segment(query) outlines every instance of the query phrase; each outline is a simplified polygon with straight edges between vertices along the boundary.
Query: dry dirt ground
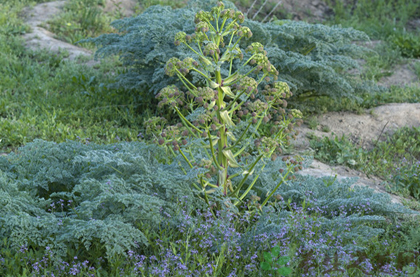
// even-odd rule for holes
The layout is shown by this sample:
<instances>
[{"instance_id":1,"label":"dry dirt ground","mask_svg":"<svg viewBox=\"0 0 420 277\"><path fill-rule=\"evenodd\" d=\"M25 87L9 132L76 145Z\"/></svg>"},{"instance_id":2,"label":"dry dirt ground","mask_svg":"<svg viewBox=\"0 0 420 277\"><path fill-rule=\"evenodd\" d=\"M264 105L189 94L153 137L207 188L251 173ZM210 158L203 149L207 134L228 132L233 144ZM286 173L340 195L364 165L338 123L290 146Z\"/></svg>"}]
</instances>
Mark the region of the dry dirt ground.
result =
<instances>
[{"instance_id":1,"label":"dry dirt ground","mask_svg":"<svg viewBox=\"0 0 420 277\"><path fill-rule=\"evenodd\" d=\"M318 117L319 127L328 126L331 131L327 133L310 129L304 125L298 128L300 132L296 144L298 151L308 150L309 144L307 132L313 132L318 136L329 136L333 133L339 136L344 135L348 136L356 143L366 148L370 147L381 135L390 134L398 128L405 126L420 127L420 104L389 104L366 111L363 115L343 112L339 113L328 113ZM26 8L24 14L27 23L32 27L34 32L24 35L28 49L47 48L54 52L63 49L69 52L68 60L73 60L79 55L92 57L92 53L86 49L69 44L53 38L53 34L38 25L48 20L59 13L66 1L57 1L37 5L32 8ZM362 173L343 166L332 167L315 160L309 168L303 170L298 174L306 174L319 177L337 175L338 179L353 177L360 177L355 185L368 186L378 192L387 193L384 188L382 180L373 177L369 178ZM309 15L318 19L323 18L330 9L321 1L302 0L298 1L290 0L284 0L284 8L296 15L297 20ZM419 85L417 77L406 65L396 68L393 75L383 79L381 83L385 85ZM121 8L126 16L132 15L136 0L108 0L104 10L111 11L116 7L115 2ZM392 202L401 203L401 197L390 194ZM93 60L87 64L94 64Z\"/></svg>"}]
</instances>

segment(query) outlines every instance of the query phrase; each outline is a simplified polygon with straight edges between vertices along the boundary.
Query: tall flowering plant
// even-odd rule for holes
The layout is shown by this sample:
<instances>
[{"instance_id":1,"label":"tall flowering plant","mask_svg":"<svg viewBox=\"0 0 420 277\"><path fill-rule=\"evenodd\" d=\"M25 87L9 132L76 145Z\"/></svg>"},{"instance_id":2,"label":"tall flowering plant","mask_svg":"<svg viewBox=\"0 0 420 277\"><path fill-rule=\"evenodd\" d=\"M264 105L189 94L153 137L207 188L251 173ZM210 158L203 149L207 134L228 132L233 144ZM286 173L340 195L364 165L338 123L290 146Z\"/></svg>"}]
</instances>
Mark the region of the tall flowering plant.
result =
<instances>
[{"instance_id":1,"label":"tall flowering plant","mask_svg":"<svg viewBox=\"0 0 420 277\"><path fill-rule=\"evenodd\" d=\"M177 76L186 88L184 92L174 85L163 88L156 96L159 100L159 108L168 105L178 115L182 123L172 126L165 126L165 118L153 117L146 121L147 132L153 134L157 143L166 148L175 156L179 153L192 170L196 165L209 170L199 175L194 185L204 196L205 201L209 204L209 195L220 189L224 197L236 199L234 205L238 206L252 189L265 165L264 160L269 159L275 160L282 151L282 146L288 142L295 118L300 125L301 112L297 110L285 111L287 104L286 99L292 95L286 82L276 82L279 73L269 60L263 46L257 42L252 43L246 48L245 56L239 46L239 42L252 36L250 28L239 25L244 22L244 16L241 12L230 9L224 9L224 4L220 2L210 11L201 11L196 14L195 21L196 25L195 32L190 35L180 31L175 37L175 45L185 45L195 56L197 60L190 57L184 59L172 58L166 63L165 73L170 76ZM256 206L261 209L274 194L278 187L292 177L291 172L298 170L297 161L290 160L286 171L280 170L280 182L266 197L263 203ZM201 145L207 158L197 161L191 153L191 140L201 140ZM260 136L257 130L270 121L274 123L270 131L271 136ZM193 83L191 76L193 72L203 80L204 86L196 86L197 82ZM235 59L240 61L236 71L232 72ZM259 92L258 87L264 80L266 84L263 90ZM235 137L235 132L240 129L237 125L242 122L242 128ZM234 174L229 175L229 168L236 169ZM184 116L184 110L191 110L190 115ZM252 175L257 175L244 187ZM259 163L264 165L256 172ZM255 196L250 199L254 201L260 197Z\"/></svg>"}]
</instances>

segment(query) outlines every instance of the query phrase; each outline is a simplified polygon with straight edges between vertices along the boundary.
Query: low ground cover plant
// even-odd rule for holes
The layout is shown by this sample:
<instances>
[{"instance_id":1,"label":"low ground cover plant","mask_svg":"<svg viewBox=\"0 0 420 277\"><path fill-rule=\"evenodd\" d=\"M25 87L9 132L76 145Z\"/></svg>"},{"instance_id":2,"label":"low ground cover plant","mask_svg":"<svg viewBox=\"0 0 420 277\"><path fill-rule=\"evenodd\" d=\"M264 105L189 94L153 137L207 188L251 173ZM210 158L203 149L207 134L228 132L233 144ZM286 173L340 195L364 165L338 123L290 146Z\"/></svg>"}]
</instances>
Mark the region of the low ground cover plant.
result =
<instances>
[{"instance_id":1,"label":"low ground cover plant","mask_svg":"<svg viewBox=\"0 0 420 277\"><path fill-rule=\"evenodd\" d=\"M1 184L1 240L3 244L0 261L0 269L3 276L21 274L26 270L28 276L54 275L61 276L74 272L80 276L89 272L95 276L143 276L185 276L190 271L193 276L205 276L206 272L213 276L245 276L268 276L259 265L264 261L263 254L278 244L282 256L288 255L291 259L288 265L296 274L303 273L310 277L317 271L325 271L334 260L325 261L335 250L340 251L340 260L345 266L352 251L362 251L356 255L366 253L368 259L374 259L375 253L373 244L378 239L378 247L391 255L417 248L416 235L408 236L398 232L399 216L412 211L397 204L391 204L387 195L374 193L370 188L350 188L355 180L331 181L300 175L287 186L280 186L275 197L263 209L263 213L250 213L258 199L250 198L240 209L251 211L240 216L222 205L219 210L213 210L217 218L189 187L195 180L194 176L185 175L175 159L166 160L165 150L152 144L130 142L107 145L86 144L78 142L55 143L38 140L23 147L6 157L0 157ZM277 185L278 168L287 169L287 165L280 159L269 163L254 186L257 191L264 191ZM397 243L382 244L382 237L401 236ZM382 222L393 220L393 227ZM15 264L22 259L28 262ZM311 162L306 160L305 167Z\"/></svg>"},{"instance_id":2,"label":"low ground cover plant","mask_svg":"<svg viewBox=\"0 0 420 277\"><path fill-rule=\"evenodd\" d=\"M361 92L379 90L375 85L357 80L348 74L347 70L357 66L356 58L362 58L369 50L350 41L368 41L368 36L362 32L352 29L346 29L336 26L328 27L324 25L301 22L287 21L266 22L262 23L245 18L243 25L249 28L254 35L248 42L240 41L237 45L243 53L250 42L258 42L265 46L267 56L273 65L279 72L278 80L287 82L295 94L289 100L298 107L304 99L323 97L338 99L344 97L362 100L358 97ZM95 54L98 58L118 54L127 70L118 77L118 82L114 85L132 89L143 89L141 96L144 101L150 101L164 87L174 84L178 86L182 84L175 78L169 78L163 75L165 63L172 57L183 59L189 55L187 48L177 47L173 43L176 34L181 31L190 34L194 32L195 26L193 20L195 13L201 10L209 11L217 1L196 1L189 1L187 6L179 9L173 9L169 7L152 6L138 16L115 21L111 24L119 31L115 34L105 34L95 38L88 39L83 41L95 43L98 48ZM198 75L191 75L190 81L196 85ZM226 7L238 11L231 2L226 2ZM232 70L236 71L240 65L233 62ZM305 105L309 105L312 101L308 101ZM139 59L135 57L144 57Z\"/></svg>"}]
</instances>

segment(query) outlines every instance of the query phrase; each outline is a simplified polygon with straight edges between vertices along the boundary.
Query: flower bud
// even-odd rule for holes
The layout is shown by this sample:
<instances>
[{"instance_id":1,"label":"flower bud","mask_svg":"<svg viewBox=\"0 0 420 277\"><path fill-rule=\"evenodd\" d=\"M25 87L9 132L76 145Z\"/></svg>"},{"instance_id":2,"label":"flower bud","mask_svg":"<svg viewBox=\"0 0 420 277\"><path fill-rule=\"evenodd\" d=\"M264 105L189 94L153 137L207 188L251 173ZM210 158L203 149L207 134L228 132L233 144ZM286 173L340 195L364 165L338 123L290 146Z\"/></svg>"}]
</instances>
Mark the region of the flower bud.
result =
<instances>
[{"instance_id":1,"label":"flower bud","mask_svg":"<svg viewBox=\"0 0 420 277\"><path fill-rule=\"evenodd\" d=\"M196 99L195 100L200 104L204 103L203 102L203 97L199 96L201 97L196 97Z\"/></svg>"},{"instance_id":2,"label":"flower bud","mask_svg":"<svg viewBox=\"0 0 420 277\"><path fill-rule=\"evenodd\" d=\"M161 138L161 139L158 140L159 145L163 145L165 141L165 140Z\"/></svg>"}]
</instances>

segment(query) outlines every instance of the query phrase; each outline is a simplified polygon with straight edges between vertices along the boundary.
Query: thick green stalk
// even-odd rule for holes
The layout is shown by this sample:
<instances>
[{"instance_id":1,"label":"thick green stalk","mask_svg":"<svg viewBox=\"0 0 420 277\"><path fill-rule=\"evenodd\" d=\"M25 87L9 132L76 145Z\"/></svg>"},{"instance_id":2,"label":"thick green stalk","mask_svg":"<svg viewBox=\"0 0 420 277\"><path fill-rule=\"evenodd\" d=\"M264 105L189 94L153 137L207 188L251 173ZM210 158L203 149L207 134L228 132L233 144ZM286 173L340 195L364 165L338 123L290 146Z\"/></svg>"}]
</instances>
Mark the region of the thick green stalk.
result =
<instances>
[{"instance_id":1,"label":"thick green stalk","mask_svg":"<svg viewBox=\"0 0 420 277\"><path fill-rule=\"evenodd\" d=\"M223 171L219 171L218 176L220 180L224 180L223 184L218 184L223 186L224 195L227 195L227 179L228 163L227 159L223 153L223 149L227 146L227 135L225 129L225 124L222 124L219 130L220 134L220 138L218 142L218 162L224 169ZM223 90L218 86L218 94L217 107L218 105L217 116L219 121L224 122L220 115L220 111L223 106L224 109L224 100L223 102L224 95ZM215 71L216 79L216 83L221 84L222 80L220 71ZM220 176L221 173L225 176Z\"/></svg>"}]
</instances>

